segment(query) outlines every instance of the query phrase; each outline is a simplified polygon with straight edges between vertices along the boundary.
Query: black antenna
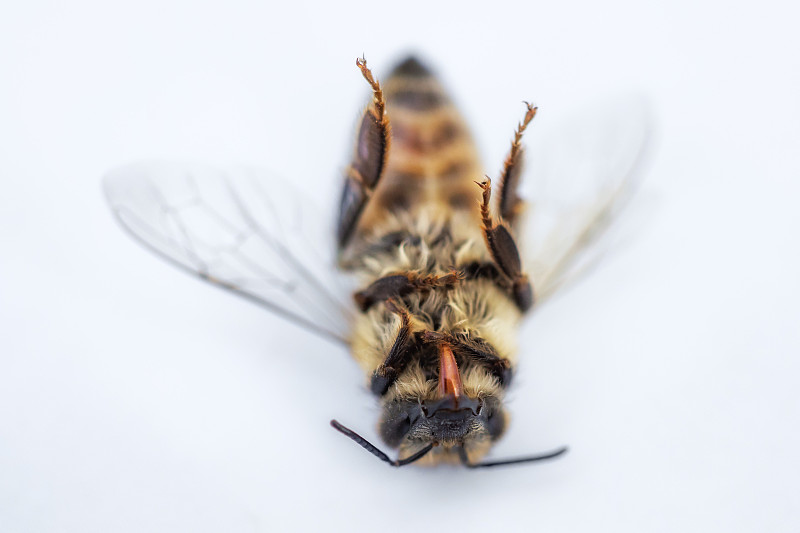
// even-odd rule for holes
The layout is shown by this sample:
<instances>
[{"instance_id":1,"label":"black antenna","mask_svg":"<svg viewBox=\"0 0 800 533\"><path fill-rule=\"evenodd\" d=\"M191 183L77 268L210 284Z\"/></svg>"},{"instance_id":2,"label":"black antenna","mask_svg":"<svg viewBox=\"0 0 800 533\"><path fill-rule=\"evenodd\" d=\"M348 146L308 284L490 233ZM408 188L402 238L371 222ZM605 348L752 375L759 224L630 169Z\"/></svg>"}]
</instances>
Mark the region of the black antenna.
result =
<instances>
[{"instance_id":1,"label":"black antenna","mask_svg":"<svg viewBox=\"0 0 800 533\"><path fill-rule=\"evenodd\" d=\"M404 459L391 460L387 455L358 434L341 424L335 420L331 420L330 424L334 428L357 443L369 452L378 458L392 466L397 467L403 466L415 462L427 454L435 445L433 442L414 454Z\"/></svg>"},{"instance_id":2,"label":"black antenna","mask_svg":"<svg viewBox=\"0 0 800 533\"><path fill-rule=\"evenodd\" d=\"M532 462L551 459L559 456L567 452L568 448L566 446L545 454L534 456L487 462L473 464L469 462L467 454L463 446L459 446L458 451L460 460L463 465L469 468L475 468L499 466L506 465Z\"/></svg>"}]
</instances>

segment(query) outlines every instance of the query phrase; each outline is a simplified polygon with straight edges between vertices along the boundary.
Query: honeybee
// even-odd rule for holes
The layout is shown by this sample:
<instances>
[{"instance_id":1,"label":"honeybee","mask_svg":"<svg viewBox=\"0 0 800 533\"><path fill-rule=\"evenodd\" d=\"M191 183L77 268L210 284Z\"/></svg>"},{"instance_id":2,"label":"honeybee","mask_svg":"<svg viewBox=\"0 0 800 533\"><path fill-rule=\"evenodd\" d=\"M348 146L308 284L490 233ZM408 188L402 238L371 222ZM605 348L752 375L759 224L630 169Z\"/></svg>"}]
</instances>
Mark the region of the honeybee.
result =
<instances>
[{"instance_id":1,"label":"honeybee","mask_svg":"<svg viewBox=\"0 0 800 533\"><path fill-rule=\"evenodd\" d=\"M348 303L341 295L348 290L323 252L325 237L307 223L320 221L311 202L255 169L218 170L203 166L156 162L134 164L108 174L103 184L115 217L135 238L170 261L347 348L364 371L368 387L380 402L379 435L398 455L394 460L354 431L332 419L332 426L389 465L456 463L472 468L530 462L560 456L567 448L529 457L484 461L484 457L510 424L503 398L517 368L517 331L521 320L596 260L600 238L630 196L642 159L646 127L626 139L616 139L608 122L605 141L624 143L623 156L596 143L591 147L600 157L564 157L570 166L557 177L567 180L581 173L602 176L603 184L581 205L560 205L548 219L547 203L537 197L529 210L518 193L523 160L522 136L539 110L527 102L497 180L485 175L469 130L437 77L417 59L411 56L397 65L383 84L375 78L362 57L355 62L373 95L357 126L354 154L345 174L335 231L337 271L357 284ZM533 232L539 239L533 263L525 264L518 248L526 213L538 223ZM575 131L560 140L575 144Z\"/></svg>"}]
</instances>

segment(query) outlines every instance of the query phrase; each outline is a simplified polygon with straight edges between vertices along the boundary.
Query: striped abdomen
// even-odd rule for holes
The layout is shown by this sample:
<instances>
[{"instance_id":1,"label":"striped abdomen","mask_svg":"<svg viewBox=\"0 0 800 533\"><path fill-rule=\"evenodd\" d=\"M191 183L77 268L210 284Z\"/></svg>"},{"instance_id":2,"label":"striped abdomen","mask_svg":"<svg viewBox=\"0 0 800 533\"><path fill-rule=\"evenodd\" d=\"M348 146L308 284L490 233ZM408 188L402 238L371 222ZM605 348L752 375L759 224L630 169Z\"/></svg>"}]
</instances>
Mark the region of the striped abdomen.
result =
<instances>
[{"instance_id":1,"label":"striped abdomen","mask_svg":"<svg viewBox=\"0 0 800 533\"><path fill-rule=\"evenodd\" d=\"M387 162L373 201L368 206L361 221L361 227L365 229L379 224L388 213L394 211L409 211L413 214L417 209L434 205L443 212L452 209L468 209L478 219L478 203L480 199L480 190L473 181L482 179L482 170L473 141L464 121L439 82L427 69L412 56L396 67L384 84L384 91L391 132Z\"/></svg>"}]
</instances>

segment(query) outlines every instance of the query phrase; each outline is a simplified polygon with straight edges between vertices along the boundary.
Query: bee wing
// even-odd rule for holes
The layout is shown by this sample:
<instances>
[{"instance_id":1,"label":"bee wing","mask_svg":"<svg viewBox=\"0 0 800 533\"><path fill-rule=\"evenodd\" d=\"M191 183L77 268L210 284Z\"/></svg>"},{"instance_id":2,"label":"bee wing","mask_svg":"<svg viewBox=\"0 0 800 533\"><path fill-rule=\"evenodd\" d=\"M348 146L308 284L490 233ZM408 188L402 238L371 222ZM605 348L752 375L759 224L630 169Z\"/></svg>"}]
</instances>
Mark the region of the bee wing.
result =
<instances>
[{"instance_id":1,"label":"bee wing","mask_svg":"<svg viewBox=\"0 0 800 533\"><path fill-rule=\"evenodd\" d=\"M104 192L116 218L135 239L171 262L211 283L234 292L320 335L346 344L351 312L339 295L344 293L343 280L334 278L333 236L325 240L322 232L314 232L309 222L324 226L324 221L311 202L284 181L272 179L263 171L244 168L222 170L204 166L162 162L141 162L112 171L104 178Z\"/></svg>"},{"instance_id":2,"label":"bee wing","mask_svg":"<svg viewBox=\"0 0 800 533\"><path fill-rule=\"evenodd\" d=\"M528 245L529 268L538 304L545 302L556 292L572 284L600 260L608 247L608 231L632 196L642 176L650 145L652 125L648 104L636 97L596 106L553 128L543 127L537 131L538 141L531 149L532 157L529 175L532 186L526 195L529 199L525 238Z\"/></svg>"}]
</instances>

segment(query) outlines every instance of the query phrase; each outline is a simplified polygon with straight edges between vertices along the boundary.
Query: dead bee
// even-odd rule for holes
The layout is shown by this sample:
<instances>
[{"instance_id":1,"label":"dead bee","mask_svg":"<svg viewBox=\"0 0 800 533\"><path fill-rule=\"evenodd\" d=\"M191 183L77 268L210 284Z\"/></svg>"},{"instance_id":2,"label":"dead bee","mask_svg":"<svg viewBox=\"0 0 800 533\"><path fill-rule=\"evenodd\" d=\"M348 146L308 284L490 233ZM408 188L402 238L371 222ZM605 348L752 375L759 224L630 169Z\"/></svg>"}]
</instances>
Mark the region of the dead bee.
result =
<instances>
[{"instance_id":1,"label":"dead bee","mask_svg":"<svg viewBox=\"0 0 800 533\"><path fill-rule=\"evenodd\" d=\"M528 462L559 456L566 448L531 457L481 462L490 448L505 432L510 419L502 401L516 369L516 333L521 318L584 268L598 239L628 197L645 136L634 137L634 156L596 172L622 174L581 208L554 216L530 273L525 271L518 247L525 206L518 194L522 164L521 136L537 114L537 107L527 103L496 184L484 175L469 130L435 75L412 56L399 64L381 86L362 57L355 62L372 90L372 98L359 123L353 157L346 173L336 227L338 269L356 276L359 285L354 294L355 308L339 300L320 250L304 223L320 217L302 215L310 204L295 193L280 191L285 184L250 169L223 171L198 166L163 163L139 163L111 173L105 181L106 194L117 218L137 239L180 266L264 306L314 332L347 345L366 374L369 387L381 404L380 437L399 452L395 461L353 431L334 420L332 426L390 465L450 462L476 467Z\"/></svg>"}]
</instances>

